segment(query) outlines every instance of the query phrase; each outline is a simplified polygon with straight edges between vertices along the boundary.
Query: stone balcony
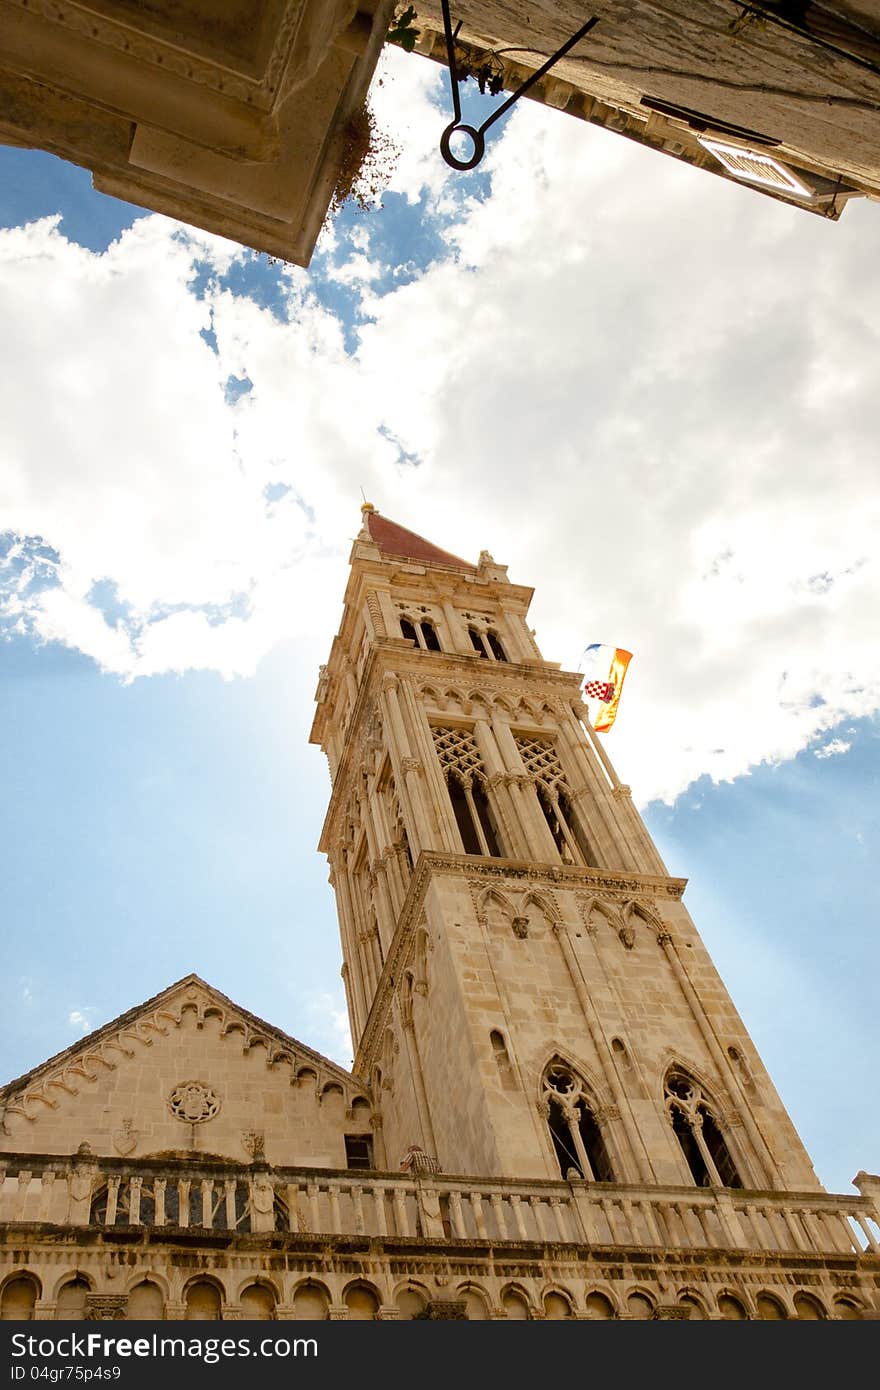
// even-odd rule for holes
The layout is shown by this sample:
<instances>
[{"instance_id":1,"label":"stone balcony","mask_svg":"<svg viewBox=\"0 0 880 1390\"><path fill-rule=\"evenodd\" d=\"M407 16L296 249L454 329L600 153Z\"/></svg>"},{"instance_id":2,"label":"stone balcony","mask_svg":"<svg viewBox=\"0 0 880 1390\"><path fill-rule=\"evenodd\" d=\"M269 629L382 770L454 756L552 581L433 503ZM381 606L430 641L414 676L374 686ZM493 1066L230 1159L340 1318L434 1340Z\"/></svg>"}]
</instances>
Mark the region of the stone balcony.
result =
<instances>
[{"instance_id":1,"label":"stone balcony","mask_svg":"<svg viewBox=\"0 0 880 1390\"><path fill-rule=\"evenodd\" d=\"M783 1256L880 1256L880 1179L859 1173L860 1196L789 1192L541 1181L267 1167L204 1159L127 1159L8 1154L0 1157L0 1220L5 1224L88 1228L106 1241L156 1241L213 1247L229 1245L239 1236L276 1234L276 1238L349 1237L493 1247L500 1243L669 1251L768 1253Z\"/></svg>"}]
</instances>

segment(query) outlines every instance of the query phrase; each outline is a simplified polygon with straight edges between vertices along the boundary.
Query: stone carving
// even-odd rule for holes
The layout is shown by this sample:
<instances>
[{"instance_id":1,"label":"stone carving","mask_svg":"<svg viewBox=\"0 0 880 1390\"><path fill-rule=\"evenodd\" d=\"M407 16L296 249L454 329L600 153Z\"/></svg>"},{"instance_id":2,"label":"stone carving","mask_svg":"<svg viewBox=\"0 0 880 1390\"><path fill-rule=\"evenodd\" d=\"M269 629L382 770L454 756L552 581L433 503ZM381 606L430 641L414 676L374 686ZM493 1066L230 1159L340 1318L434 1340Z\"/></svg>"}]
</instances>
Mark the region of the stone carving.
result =
<instances>
[{"instance_id":1,"label":"stone carving","mask_svg":"<svg viewBox=\"0 0 880 1390\"><path fill-rule=\"evenodd\" d=\"M632 950L635 943L635 930L631 923L628 923L619 929L618 934L619 938L623 945L628 950Z\"/></svg>"},{"instance_id":2,"label":"stone carving","mask_svg":"<svg viewBox=\"0 0 880 1390\"><path fill-rule=\"evenodd\" d=\"M120 1128L114 1131L112 1135L114 1146L121 1156L126 1157L133 1153L138 1144L139 1132L134 1129L132 1117L126 1117L122 1119Z\"/></svg>"},{"instance_id":3,"label":"stone carving","mask_svg":"<svg viewBox=\"0 0 880 1390\"><path fill-rule=\"evenodd\" d=\"M85 1318L90 1321L103 1320L124 1320L126 1313L127 1299L126 1295L100 1295L91 1293L86 1296L86 1307Z\"/></svg>"},{"instance_id":4,"label":"stone carving","mask_svg":"<svg viewBox=\"0 0 880 1390\"><path fill-rule=\"evenodd\" d=\"M207 1084L201 1081L189 1081L177 1084L168 1097L168 1105L173 1115L183 1122L192 1124L205 1122L213 1118L218 1114L221 1104L219 1097Z\"/></svg>"},{"instance_id":5,"label":"stone carving","mask_svg":"<svg viewBox=\"0 0 880 1390\"><path fill-rule=\"evenodd\" d=\"M529 932L529 919L525 916L515 916L512 920L512 928L515 935L520 939L524 939L528 938Z\"/></svg>"},{"instance_id":6,"label":"stone carving","mask_svg":"<svg viewBox=\"0 0 880 1390\"><path fill-rule=\"evenodd\" d=\"M263 1132L250 1131L242 1133L241 1138L243 1147L254 1163L266 1162L265 1150L265 1137Z\"/></svg>"},{"instance_id":7,"label":"stone carving","mask_svg":"<svg viewBox=\"0 0 880 1390\"><path fill-rule=\"evenodd\" d=\"M251 1187L251 1200L254 1210L260 1214L265 1215L273 1211L275 1194L272 1182L265 1174L254 1180Z\"/></svg>"}]
</instances>

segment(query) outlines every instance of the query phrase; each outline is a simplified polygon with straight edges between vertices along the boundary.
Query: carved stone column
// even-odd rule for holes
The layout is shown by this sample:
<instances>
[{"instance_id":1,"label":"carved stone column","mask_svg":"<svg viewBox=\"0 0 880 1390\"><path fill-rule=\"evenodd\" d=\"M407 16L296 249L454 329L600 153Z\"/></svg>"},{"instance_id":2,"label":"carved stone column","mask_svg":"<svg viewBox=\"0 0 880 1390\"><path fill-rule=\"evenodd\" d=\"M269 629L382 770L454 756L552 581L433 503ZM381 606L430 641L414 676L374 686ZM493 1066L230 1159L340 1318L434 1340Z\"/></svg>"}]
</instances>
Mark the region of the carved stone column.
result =
<instances>
[{"instance_id":1,"label":"carved stone column","mask_svg":"<svg viewBox=\"0 0 880 1390\"><path fill-rule=\"evenodd\" d=\"M90 1293L86 1295L86 1306L85 1319L89 1321L108 1320L122 1320L126 1317L127 1301L127 1295L106 1295Z\"/></svg>"}]
</instances>

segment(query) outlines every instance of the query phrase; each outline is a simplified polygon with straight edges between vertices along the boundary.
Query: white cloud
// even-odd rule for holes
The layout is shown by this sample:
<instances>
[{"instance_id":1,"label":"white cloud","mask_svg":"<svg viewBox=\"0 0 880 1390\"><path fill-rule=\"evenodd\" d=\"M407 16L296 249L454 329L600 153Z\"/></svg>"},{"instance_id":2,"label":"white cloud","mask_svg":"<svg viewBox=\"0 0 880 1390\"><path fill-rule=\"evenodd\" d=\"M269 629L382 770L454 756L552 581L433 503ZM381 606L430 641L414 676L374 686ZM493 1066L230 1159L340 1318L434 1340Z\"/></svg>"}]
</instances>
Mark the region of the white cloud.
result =
<instances>
[{"instance_id":1,"label":"white cloud","mask_svg":"<svg viewBox=\"0 0 880 1390\"><path fill-rule=\"evenodd\" d=\"M488 145L493 195L481 202L464 176L449 177L435 149L445 115L431 104L444 74L431 64L392 55L393 79L374 94L389 122L407 110L411 129L396 187L413 201L427 188L450 254L387 296L372 288L376 254L369 220L356 229L353 258L335 274L360 287L366 322L357 356L348 355L341 323L317 301L305 271L283 271L289 323L215 283L201 300L192 291L198 262L217 277L242 250L147 216L101 257L65 241L53 219L0 234L0 292L7 331L0 346L1 525L54 548L56 559L25 549L3 591L8 622L81 649L121 677L200 667L247 675L274 646L295 635L327 646L338 620L349 543L359 524L360 487L384 511L457 553L475 556L484 546L510 565L512 579L536 585L533 619L545 656L571 667L591 640L627 646L635 655L609 751L640 800L674 796L701 774L730 779L758 763L791 757L841 722L878 709L880 689L874 618L879 596L875 427L880 299L873 263L879 212L874 204L850 204L839 227L794 211L550 111L524 107ZM253 385L233 403L223 393L230 375ZM99 612L94 584L113 590ZM403 466L395 440L421 463ZM216 354L200 333L216 334Z\"/></svg>"},{"instance_id":2,"label":"white cloud","mask_svg":"<svg viewBox=\"0 0 880 1390\"><path fill-rule=\"evenodd\" d=\"M88 1007L74 1009L69 1012L67 1020L68 1026L85 1035L94 1029L93 1016L97 1010Z\"/></svg>"},{"instance_id":3,"label":"white cloud","mask_svg":"<svg viewBox=\"0 0 880 1390\"><path fill-rule=\"evenodd\" d=\"M843 754L849 751L852 746L852 742L837 738L818 748L813 750L814 757L821 759L826 759L833 756Z\"/></svg>"},{"instance_id":4,"label":"white cloud","mask_svg":"<svg viewBox=\"0 0 880 1390\"><path fill-rule=\"evenodd\" d=\"M313 1045L346 1069L350 1069L354 1055L347 1012L342 996L323 992L314 996L309 1002L310 1035L313 1039Z\"/></svg>"}]
</instances>

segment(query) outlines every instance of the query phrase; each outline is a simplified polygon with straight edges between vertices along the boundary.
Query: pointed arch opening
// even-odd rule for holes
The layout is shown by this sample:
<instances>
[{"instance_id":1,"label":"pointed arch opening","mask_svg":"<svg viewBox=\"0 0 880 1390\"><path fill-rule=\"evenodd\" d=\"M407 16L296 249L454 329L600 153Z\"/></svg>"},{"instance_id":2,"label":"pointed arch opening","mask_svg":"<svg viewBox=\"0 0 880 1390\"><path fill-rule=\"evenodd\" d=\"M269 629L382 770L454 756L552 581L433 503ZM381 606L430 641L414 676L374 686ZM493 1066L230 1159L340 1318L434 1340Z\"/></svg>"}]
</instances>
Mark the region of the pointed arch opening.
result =
<instances>
[{"instance_id":1,"label":"pointed arch opening","mask_svg":"<svg viewBox=\"0 0 880 1390\"><path fill-rule=\"evenodd\" d=\"M547 1108L546 1115L551 1140L562 1178L572 1177L599 1182L615 1182L615 1175L597 1116L597 1108L583 1079L569 1064L557 1057L548 1064L542 1079L542 1099Z\"/></svg>"},{"instance_id":2,"label":"pointed arch opening","mask_svg":"<svg viewBox=\"0 0 880 1390\"><path fill-rule=\"evenodd\" d=\"M671 1125L696 1185L740 1188L744 1185L731 1151L715 1116L715 1107L701 1085L682 1068L674 1067L667 1072L664 1089L664 1098Z\"/></svg>"}]
</instances>

